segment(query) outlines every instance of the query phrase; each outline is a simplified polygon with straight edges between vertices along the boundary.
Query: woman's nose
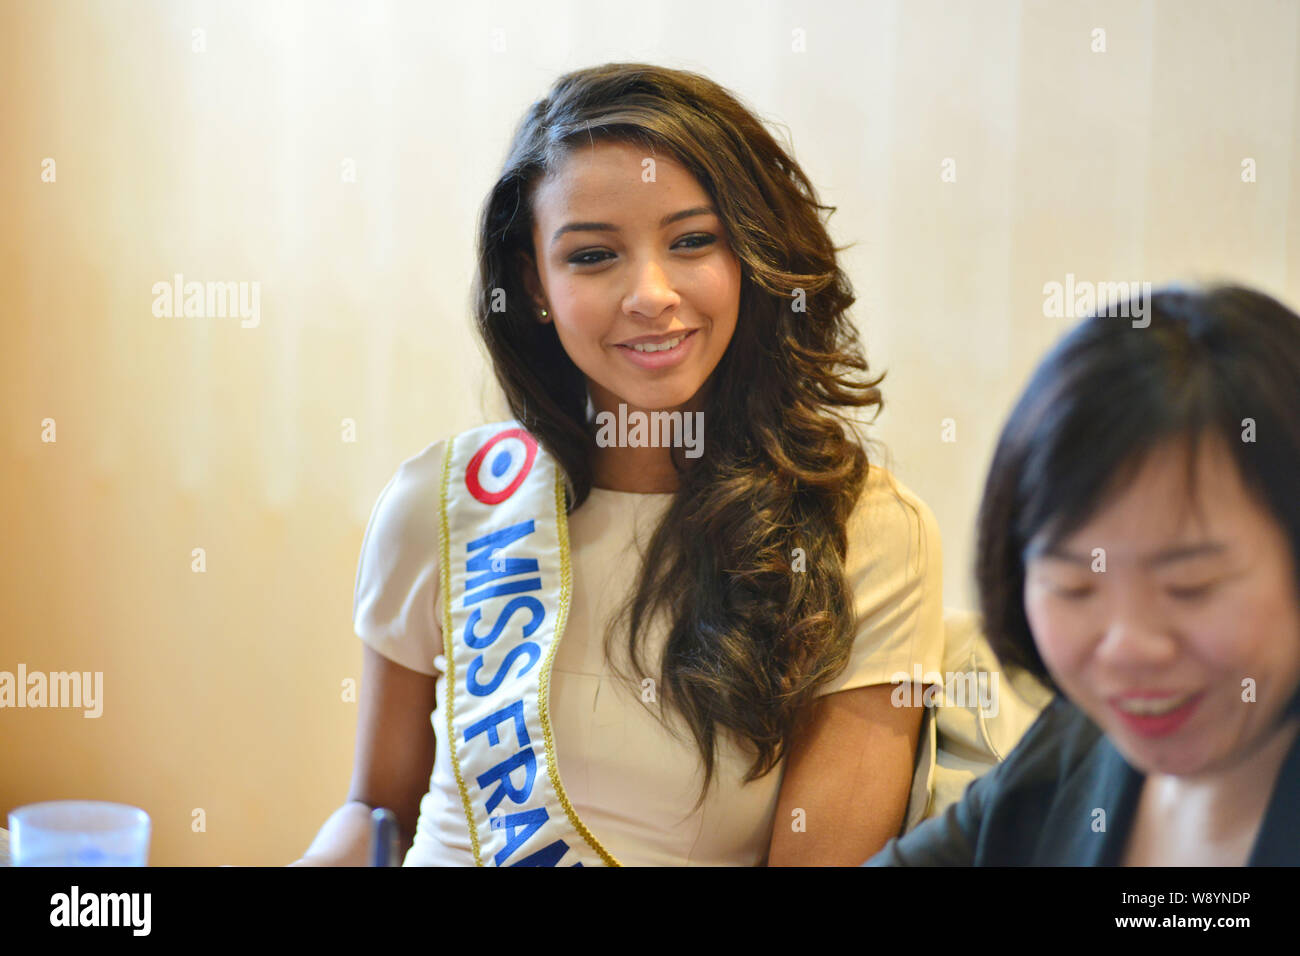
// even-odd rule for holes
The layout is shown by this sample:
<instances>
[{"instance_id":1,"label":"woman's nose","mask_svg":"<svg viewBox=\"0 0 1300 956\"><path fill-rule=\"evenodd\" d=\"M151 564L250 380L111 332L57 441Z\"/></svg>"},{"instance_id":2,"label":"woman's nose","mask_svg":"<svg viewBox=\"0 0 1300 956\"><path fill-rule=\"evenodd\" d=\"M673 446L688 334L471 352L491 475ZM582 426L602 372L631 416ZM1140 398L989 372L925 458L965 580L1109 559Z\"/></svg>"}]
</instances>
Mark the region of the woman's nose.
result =
<instances>
[{"instance_id":1,"label":"woman's nose","mask_svg":"<svg viewBox=\"0 0 1300 956\"><path fill-rule=\"evenodd\" d=\"M1110 619L1097 649L1097 657L1108 665L1118 668L1138 670L1159 667L1172 663L1177 657L1178 641L1169 628L1150 614L1143 612L1130 613L1120 612Z\"/></svg>"},{"instance_id":2,"label":"woman's nose","mask_svg":"<svg viewBox=\"0 0 1300 956\"><path fill-rule=\"evenodd\" d=\"M674 290L665 267L654 256L647 256L636 266L634 274L634 284L625 301L624 306L627 311L638 313L653 319L680 302L680 298Z\"/></svg>"}]
</instances>

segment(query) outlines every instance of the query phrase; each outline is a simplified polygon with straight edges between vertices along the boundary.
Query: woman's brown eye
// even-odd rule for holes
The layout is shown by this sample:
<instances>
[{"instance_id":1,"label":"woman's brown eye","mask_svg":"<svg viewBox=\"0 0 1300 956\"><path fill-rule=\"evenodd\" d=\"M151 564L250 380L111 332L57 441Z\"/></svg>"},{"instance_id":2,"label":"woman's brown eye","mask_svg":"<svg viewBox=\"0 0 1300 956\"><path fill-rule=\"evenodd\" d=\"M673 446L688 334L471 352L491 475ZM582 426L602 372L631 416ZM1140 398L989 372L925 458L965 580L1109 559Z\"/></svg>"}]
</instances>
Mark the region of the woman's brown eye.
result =
<instances>
[{"instance_id":1,"label":"woman's brown eye","mask_svg":"<svg viewBox=\"0 0 1300 956\"><path fill-rule=\"evenodd\" d=\"M1086 597L1092 593L1092 587L1083 587L1081 588L1056 588L1055 593L1060 596L1069 599L1081 599Z\"/></svg>"},{"instance_id":2,"label":"woman's brown eye","mask_svg":"<svg viewBox=\"0 0 1300 956\"><path fill-rule=\"evenodd\" d=\"M606 260L600 259L593 260L588 258L589 256L609 255L599 250L594 250L578 254L569 258L567 262L578 265L595 265Z\"/></svg>"},{"instance_id":3,"label":"woman's brown eye","mask_svg":"<svg viewBox=\"0 0 1300 956\"><path fill-rule=\"evenodd\" d=\"M1175 598L1185 600L1194 600L1205 596L1209 593L1213 586L1213 582L1208 582L1203 584L1187 587L1172 587L1168 589L1168 593Z\"/></svg>"},{"instance_id":4,"label":"woman's brown eye","mask_svg":"<svg viewBox=\"0 0 1300 956\"><path fill-rule=\"evenodd\" d=\"M698 234L685 237L678 244L695 241L699 244L686 246L685 248L692 249L699 249L715 242L717 238L708 234Z\"/></svg>"}]
</instances>

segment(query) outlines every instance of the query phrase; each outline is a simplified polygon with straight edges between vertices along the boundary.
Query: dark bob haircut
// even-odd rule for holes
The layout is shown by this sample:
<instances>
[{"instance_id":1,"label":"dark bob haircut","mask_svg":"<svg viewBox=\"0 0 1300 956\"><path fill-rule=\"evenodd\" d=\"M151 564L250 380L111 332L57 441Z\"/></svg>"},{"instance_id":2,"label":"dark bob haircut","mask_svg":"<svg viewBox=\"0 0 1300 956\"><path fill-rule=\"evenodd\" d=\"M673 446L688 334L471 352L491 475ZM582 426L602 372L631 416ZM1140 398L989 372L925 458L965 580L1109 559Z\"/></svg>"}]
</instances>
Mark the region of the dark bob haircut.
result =
<instances>
[{"instance_id":1,"label":"dark bob haircut","mask_svg":"<svg viewBox=\"0 0 1300 956\"><path fill-rule=\"evenodd\" d=\"M1300 462L1300 316L1269 296L1237 285L1203 288L1167 287L1148 296L1145 327L1129 321L1125 309L1104 308L1069 331L1040 363L1002 430L988 475L978 516L976 576L985 632L1002 663L1021 666L1056 691L1032 638L1023 603L1027 547L1037 539L1053 546L1079 528L1137 473L1151 451L1175 440L1187 442L1189 479L1193 481L1197 446L1204 437L1220 437L1231 451L1243 485L1287 535L1297 573L1296 590L1300 601L1300 500L1296 493ZM1299 692L1286 712L1297 713ZM1253 440L1245 439L1250 419L1253 423Z\"/></svg>"}]
</instances>

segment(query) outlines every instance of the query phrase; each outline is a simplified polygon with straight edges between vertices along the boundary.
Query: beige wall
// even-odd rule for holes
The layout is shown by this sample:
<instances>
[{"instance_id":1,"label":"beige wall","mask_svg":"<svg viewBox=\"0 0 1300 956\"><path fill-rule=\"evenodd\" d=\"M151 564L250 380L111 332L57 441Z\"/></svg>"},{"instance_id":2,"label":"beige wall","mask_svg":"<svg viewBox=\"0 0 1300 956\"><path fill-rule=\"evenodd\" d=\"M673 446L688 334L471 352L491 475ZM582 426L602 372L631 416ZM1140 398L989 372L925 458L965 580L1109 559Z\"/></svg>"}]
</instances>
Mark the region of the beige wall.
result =
<instances>
[{"instance_id":1,"label":"beige wall","mask_svg":"<svg viewBox=\"0 0 1300 956\"><path fill-rule=\"evenodd\" d=\"M155 864L280 864L295 858L348 788L356 706L341 699L342 681L359 677L361 647L349 627L356 559L369 509L399 462L449 432L499 414L467 315L476 213L520 113L560 71L610 60L644 60L707 72L788 132L797 157L837 212L830 223L860 297L856 313L873 365L890 371L879 431L898 474L935 509L945 538L947 604L971 607L972 524L995 433L1034 361L1070 320L1043 317L1044 282L1236 277L1300 305L1300 5L1295 2L909 3L648 4L630 20L604 3L473 5L461 13L414 4L4 3L0 21L0 242L3 528L1 669L103 671L104 711L0 710L0 813L34 800L83 797L134 802L153 815ZM154 317L152 285L179 273L192 279L260 282L260 321ZM957 442L941 442L942 419L956 420ZM1244 157L1256 160L1257 182L1241 182ZM1105 29L1106 52L1091 52L1093 28ZM955 160L956 182L940 181L943 159ZM206 571L192 571L192 549L205 549ZM356 183L340 181L345 160L356 161ZM57 442L42 441L43 419L54 419ZM45 158L55 159L56 181L41 182ZM355 420L356 441L343 441L342 420Z\"/></svg>"}]
</instances>

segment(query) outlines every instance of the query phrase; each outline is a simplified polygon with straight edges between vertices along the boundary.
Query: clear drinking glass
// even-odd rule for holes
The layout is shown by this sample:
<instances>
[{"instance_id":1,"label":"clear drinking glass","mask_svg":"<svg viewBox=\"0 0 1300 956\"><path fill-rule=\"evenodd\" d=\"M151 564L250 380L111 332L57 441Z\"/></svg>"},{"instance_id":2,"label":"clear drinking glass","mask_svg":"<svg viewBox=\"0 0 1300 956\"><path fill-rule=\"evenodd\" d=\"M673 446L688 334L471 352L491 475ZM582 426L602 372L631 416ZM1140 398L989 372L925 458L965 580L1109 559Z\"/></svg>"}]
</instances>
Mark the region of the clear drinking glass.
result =
<instances>
[{"instance_id":1,"label":"clear drinking glass","mask_svg":"<svg viewBox=\"0 0 1300 956\"><path fill-rule=\"evenodd\" d=\"M150 836L150 819L146 811L127 805L107 802L66 800L31 804L12 811L8 818L11 862L13 866L146 866Z\"/></svg>"}]
</instances>

